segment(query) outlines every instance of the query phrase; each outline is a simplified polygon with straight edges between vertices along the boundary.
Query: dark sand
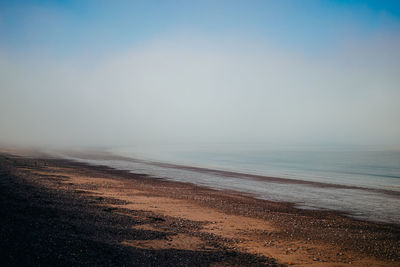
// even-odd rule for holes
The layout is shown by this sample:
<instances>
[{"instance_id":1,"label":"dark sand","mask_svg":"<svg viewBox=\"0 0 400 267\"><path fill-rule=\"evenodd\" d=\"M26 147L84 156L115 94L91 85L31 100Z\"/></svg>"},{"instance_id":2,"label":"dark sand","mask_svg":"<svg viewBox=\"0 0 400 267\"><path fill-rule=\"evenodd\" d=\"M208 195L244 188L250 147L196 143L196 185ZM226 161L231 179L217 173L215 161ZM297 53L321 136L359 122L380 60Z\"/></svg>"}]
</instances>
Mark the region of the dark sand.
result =
<instances>
[{"instance_id":1,"label":"dark sand","mask_svg":"<svg viewBox=\"0 0 400 267\"><path fill-rule=\"evenodd\" d=\"M93 166L57 159L42 159L18 156L2 153L0 157L0 246L2 266L164 266L232 265L275 266L280 265L305 266L400 266L400 226L355 220L335 211L316 211L295 209L291 203L279 203L256 199L236 192L219 191L183 183L172 182L100 166Z\"/></svg>"}]
</instances>

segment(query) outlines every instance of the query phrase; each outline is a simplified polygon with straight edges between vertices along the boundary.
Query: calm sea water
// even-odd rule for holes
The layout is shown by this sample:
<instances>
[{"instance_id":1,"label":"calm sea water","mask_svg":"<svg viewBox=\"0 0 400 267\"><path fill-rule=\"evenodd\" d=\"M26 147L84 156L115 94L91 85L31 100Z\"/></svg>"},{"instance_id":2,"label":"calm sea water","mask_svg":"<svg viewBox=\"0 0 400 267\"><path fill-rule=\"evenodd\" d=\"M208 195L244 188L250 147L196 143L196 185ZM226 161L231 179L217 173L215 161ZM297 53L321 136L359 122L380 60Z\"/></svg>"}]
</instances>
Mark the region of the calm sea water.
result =
<instances>
[{"instance_id":1,"label":"calm sea water","mask_svg":"<svg viewBox=\"0 0 400 267\"><path fill-rule=\"evenodd\" d=\"M152 176L165 178L170 180L188 182L213 188L235 190L252 194L259 198L277 201L287 201L296 203L298 207L312 209L331 209L345 212L354 217L362 219L395 223L400 223L400 151L354 150L337 149L273 148L257 145L201 145L195 146L176 145L170 146L125 147L110 149L113 154L124 156L133 160L87 159L77 159L92 164L101 164L138 173L144 173ZM289 183L256 179L244 175L253 174L314 182L339 186L327 186L303 183ZM181 168L175 165L181 165L206 168L209 170ZM232 176L220 171L210 171L209 169L215 170L232 171L240 174ZM170 164L157 164L161 162Z\"/></svg>"}]
</instances>

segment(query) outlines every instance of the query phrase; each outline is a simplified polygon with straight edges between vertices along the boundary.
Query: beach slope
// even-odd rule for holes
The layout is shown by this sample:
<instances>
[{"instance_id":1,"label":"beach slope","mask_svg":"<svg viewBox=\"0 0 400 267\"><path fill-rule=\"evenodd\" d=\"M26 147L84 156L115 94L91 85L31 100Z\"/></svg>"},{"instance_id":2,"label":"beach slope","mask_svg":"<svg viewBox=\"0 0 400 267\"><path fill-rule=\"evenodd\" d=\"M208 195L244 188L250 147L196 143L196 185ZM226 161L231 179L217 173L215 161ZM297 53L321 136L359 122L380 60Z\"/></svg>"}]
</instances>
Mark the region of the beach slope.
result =
<instances>
[{"instance_id":1,"label":"beach slope","mask_svg":"<svg viewBox=\"0 0 400 267\"><path fill-rule=\"evenodd\" d=\"M25 265L56 266L108 266L194 266L198 265L225 266L239 265L268 266L400 266L400 226L355 220L335 211L316 211L296 209L293 204L264 201L238 192L220 191L184 183L173 182L101 166L92 166L65 160L52 158L19 156L8 153L0 153L0 238L1 262L8 266Z\"/></svg>"}]
</instances>

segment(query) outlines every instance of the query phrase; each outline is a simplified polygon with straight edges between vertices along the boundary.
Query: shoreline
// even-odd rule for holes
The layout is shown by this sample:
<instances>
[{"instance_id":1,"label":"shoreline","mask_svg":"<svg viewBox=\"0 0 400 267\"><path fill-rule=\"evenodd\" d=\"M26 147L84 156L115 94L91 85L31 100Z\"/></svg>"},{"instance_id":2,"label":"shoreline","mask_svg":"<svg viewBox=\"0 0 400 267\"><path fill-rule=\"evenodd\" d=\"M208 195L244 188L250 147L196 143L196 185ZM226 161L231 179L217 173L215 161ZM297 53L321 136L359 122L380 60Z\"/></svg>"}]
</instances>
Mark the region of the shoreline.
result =
<instances>
[{"instance_id":1,"label":"shoreline","mask_svg":"<svg viewBox=\"0 0 400 267\"><path fill-rule=\"evenodd\" d=\"M394 196L400 196L400 192L392 190L386 189L373 188L351 185L322 182L315 181L281 177L270 176L259 174L255 174L236 171L195 166L178 164L156 161L139 159L116 155L108 152L101 152L97 154L89 154L82 157L82 154L75 154L72 158L76 157L76 159L86 159L90 160L94 158L106 160L119 160L131 162L137 162L161 167L168 168L186 170L212 174L219 174L227 177L252 179L252 180L286 184L295 184L319 187L324 188L350 189L365 190L365 191L381 193Z\"/></svg>"},{"instance_id":2,"label":"shoreline","mask_svg":"<svg viewBox=\"0 0 400 267\"><path fill-rule=\"evenodd\" d=\"M106 209L106 217L115 215L128 217L134 220L129 228L139 232L155 232L163 237L153 238L129 238L129 234L122 233L116 243L131 253L170 251L181 251L184 259L191 263L192 259L200 260L194 255L213 254L203 259L204 265L232 265L236 260L244 265L250 262L273 267L279 264L298 266L367 266L398 266L400 262L400 225L368 222L347 217L342 212L332 211L306 210L295 208L293 203L262 200L237 192L216 190L187 183L169 181L140 174L136 174L103 166L93 166L61 159L44 159L24 157L1 153L2 171L7 170L20 180L22 184L32 184L36 187L69 195L78 194L80 198L89 198L95 202L94 207ZM85 205L79 213L85 212ZM142 215L143 211L152 215ZM109 203L102 203L106 198Z\"/></svg>"},{"instance_id":3,"label":"shoreline","mask_svg":"<svg viewBox=\"0 0 400 267\"><path fill-rule=\"evenodd\" d=\"M207 187L218 190L230 190L247 194L255 198L279 202L289 202L294 204L297 208L304 209L325 210L338 211L358 219L378 222L400 224L398 211L400 207L400 192L393 190L373 188L340 184L275 177L200 167L130 158L103 151L98 152L82 153L70 152L61 157L93 165L103 165L113 168L136 172L135 170L140 170L151 177L162 177L170 181L177 181ZM393 207L387 207L387 203L393 203ZM373 198L375 202L369 202L369 198Z\"/></svg>"}]
</instances>

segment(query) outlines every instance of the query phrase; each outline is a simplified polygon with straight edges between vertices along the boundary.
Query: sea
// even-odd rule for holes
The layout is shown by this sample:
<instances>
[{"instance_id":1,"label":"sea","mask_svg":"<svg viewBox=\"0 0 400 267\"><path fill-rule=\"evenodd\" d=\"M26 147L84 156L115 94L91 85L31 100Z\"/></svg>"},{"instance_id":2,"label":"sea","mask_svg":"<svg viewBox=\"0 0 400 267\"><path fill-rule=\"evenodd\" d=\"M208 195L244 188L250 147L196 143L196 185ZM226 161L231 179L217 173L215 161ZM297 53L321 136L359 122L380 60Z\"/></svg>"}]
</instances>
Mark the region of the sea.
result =
<instances>
[{"instance_id":1,"label":"sea","mask_svg":"<svg viewBox=\"0 0 400 267\"><path fill-rule=\"evenodd\" d=\"M257 198L273 201L282 201L294 203L296 207L303 209L330 210L340 211L347 215L358 219L386 223L400 224L400 149L316 147L277 147L260 144L203 144L197 145L179 144L167 145L128 146L108 148L106 152L118 157L97 157L63 155L66 158L95 165L104 165L119 169L174 181L186 182L221 190L232 190L252 195Z\"/></svg>"}]
</instances>

